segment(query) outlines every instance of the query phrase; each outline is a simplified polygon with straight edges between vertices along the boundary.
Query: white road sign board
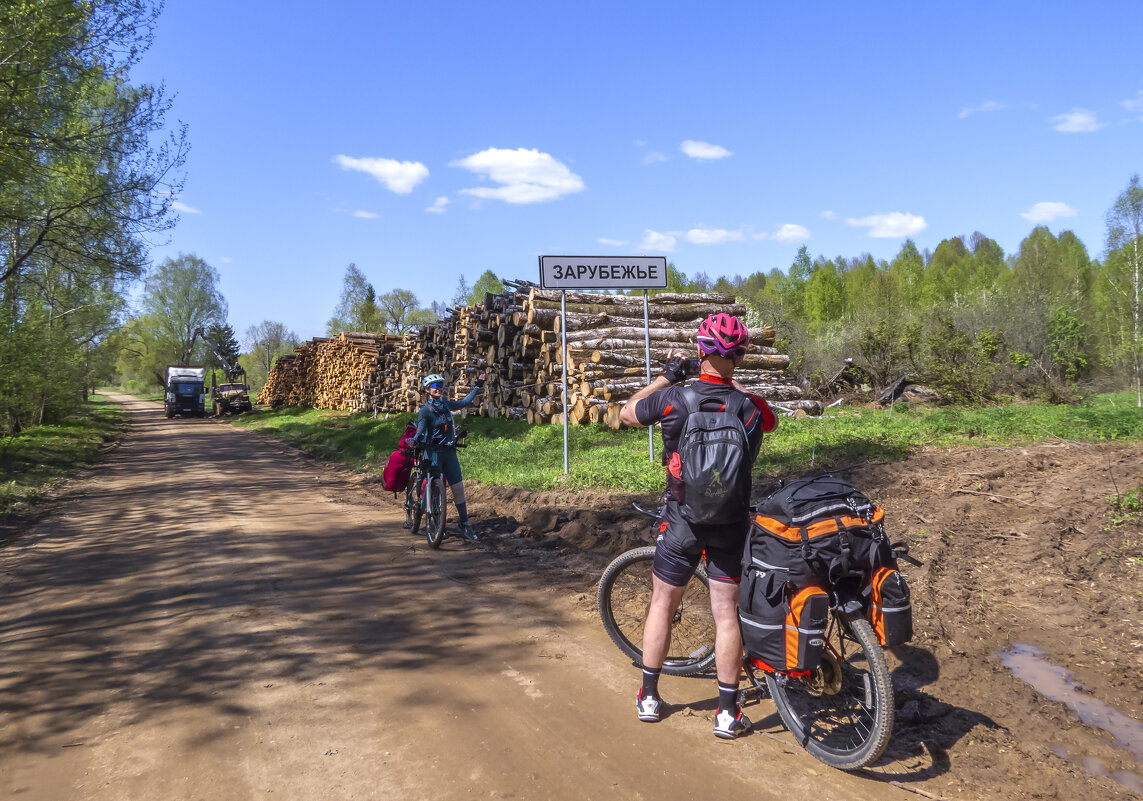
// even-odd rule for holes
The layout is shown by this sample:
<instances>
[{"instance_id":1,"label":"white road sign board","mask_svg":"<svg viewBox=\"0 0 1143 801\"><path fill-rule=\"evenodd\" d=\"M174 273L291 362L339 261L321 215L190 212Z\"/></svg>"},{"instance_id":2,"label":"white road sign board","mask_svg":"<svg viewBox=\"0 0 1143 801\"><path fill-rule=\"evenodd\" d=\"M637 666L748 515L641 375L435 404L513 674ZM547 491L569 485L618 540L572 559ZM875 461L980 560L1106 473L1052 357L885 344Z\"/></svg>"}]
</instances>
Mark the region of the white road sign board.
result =
<instances>
[{"instance_id":1,"label":"white road sign board","mask_svg":"<svg viewBox=\"0 0 1143 801\"><path fill-rule=\"evenodd\" d=\"M547 289L661 289L667 287L667 261L665 257L548 256L540 256L540 287Z\"/></svg>"}]
</instances>

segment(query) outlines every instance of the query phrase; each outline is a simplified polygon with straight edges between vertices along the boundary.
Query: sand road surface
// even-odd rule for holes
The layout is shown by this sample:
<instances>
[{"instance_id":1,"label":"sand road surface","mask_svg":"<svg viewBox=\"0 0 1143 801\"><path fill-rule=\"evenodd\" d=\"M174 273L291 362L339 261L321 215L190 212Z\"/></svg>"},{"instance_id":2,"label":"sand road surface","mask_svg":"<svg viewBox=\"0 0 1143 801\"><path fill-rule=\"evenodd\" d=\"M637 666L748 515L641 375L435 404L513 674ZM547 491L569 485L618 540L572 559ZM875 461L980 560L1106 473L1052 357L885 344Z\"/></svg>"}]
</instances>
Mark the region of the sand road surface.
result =
<instances>
[{"instance_id":1,"label":"sand road surface","mask_svg":"<svg viewBox=\"0 0 1143 801\"><path fill-rule=\"evenodd\" d=\"M730 744L711 734L716 693L713 680L663 679L672 714L658 725L639 724L632 709L638 678L584 608L584 599L556 590L529 562L488 546L449 539L438 552L404 530L398 507L367 490L353 473L317 464L259 436L213 420L165 419L159 405L117 395L131 418L122 440L94 469L65 487L50 513L0 550L0 798L24 801L194 799L602 799L912 799L918 796L875 775L849 775L824 767L792 744L767 701L750 709L757 732Z\"/></svg>"}]
</instances>

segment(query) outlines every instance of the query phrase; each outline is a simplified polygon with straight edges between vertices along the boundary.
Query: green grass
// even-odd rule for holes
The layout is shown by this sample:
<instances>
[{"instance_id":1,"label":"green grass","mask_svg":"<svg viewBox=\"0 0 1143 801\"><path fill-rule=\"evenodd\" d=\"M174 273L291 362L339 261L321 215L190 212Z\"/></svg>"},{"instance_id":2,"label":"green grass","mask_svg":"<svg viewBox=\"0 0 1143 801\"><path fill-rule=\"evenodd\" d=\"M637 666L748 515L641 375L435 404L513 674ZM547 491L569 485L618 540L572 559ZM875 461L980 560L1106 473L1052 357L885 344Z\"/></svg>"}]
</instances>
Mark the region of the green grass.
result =
<instances>
[{"instance_id":1,"label":"green grass","mask_svg":"<svg viewBox=\"0 0 1143 801\"><path fill-rule=\"evenodd\" d=\"M1080 441L1143 440L1143 412L1135 407L1133 394L1102 395L1080 406L1006 405L976 409L835 409L820 418L781 419L777 431L766 437L754 472L761 478L786 477L873 460L894 462L926 447L1004 446L1063 440ZM515 486L526 489L610 489L654 493L664 486L664 472L659 460L661 442L656 434L656 461L648 460L648 435L644 429L613 431L601 426L569 427L569 476L563 477L562 426L532 426L516 421L458 417L459 424L471 431L470 446L460 453L465 476L486 484ZM386 420L311 409L291 408L274 411L260 411L231 420L235 425L255 429L293 443L312 454L380 473L411 415L393 416Z\"/></svg>"},{"instance_id":2,"label":"green grass","mask_svg":"<svg viewBox=\"0 0 1143 801\"><path fill-rule=\"evenodd\" d=\"M828 410L824 417L780 422L778 431L766 440L756 469L776 477L798 474L815 467L837 466L870 459L890 461L901 459L923 447L990 447L1065 441L1099 442L1116 440L1133 441L1143 440L1143 411L1135 407L1132 393L1101 395L1082 405L1002 405L980 408L910 409L902 405L891 410L845 409Z\"/></svg>"},{"instance_id":3,"label":"green grass","mask_svg":"<svg viewBox=\"0 0 1143 801\"><path fill-rule=\"evenodd\" d=\"M17 435L0 437L0 516L6 515L38 500L53 483L93 458L99 446L115 437L117 427L122 417L121 406L104 399L96 397L81 406L78 412L61 423L26 429Z\"/></svg>"},{"instance_id":4,"label":"green grass","mask_svg":"<svg viewBox=\"0 0 1143 801\"><path fill-rule=\"evenodd\" d=\"M1113 513L1111 523L1113 527L1139 520L1143 515L1143 487L1118 495L1108 497Z\"/></svg>"}]
</instances>

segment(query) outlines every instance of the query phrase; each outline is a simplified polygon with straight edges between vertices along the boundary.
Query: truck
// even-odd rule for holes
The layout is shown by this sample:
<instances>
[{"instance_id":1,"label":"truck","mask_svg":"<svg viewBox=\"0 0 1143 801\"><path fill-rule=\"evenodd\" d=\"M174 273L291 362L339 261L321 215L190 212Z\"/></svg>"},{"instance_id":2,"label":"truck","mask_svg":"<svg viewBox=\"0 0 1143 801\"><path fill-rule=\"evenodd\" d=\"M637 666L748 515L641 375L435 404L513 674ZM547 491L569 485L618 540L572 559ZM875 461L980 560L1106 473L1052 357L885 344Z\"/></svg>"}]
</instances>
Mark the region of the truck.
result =
<instances>
[{"instance_id":1,"label":"truck","mask_svg":"<svg viewBox=\"0 0 1143 801\"><path fill-rule=\"evenodd\" d=\"M249 398L248 388L245 383L227 383L215 385L215 379L212 373L212 382L211 393L213 412L216 416L232 413L252 412L252 403Z\"/></svg>"},{"instance_id":2,"label":"truck","mask_svg":"<svg viewBox=\"0 0 1143 801\"><path fill-rule=\"evenodd\" d=\"M252 403L249 398L248 386L245 382L246 372L240 365L232 365L225 357L218 346L207 337L203 328L199 327L193 333L191 344L187 352L187 361L196 341L200 338L204 341L222 365L226 378L226 383L216 384L215 375L212 371L211 395L213 414L217 416L252 411Z\"/></svg>"},{"instance_id":3,"label":"truck","mask_svg":"<svg viewBox=\"0 0 1143 801\"><path fill-rule=\"evenodd\" d=\"M190 415L201 417L205 415L205 368L185 365L171 365L166 368L164 404L164 411L168 419L177 414L181 416Z\"/></svg>"}]
</instances>

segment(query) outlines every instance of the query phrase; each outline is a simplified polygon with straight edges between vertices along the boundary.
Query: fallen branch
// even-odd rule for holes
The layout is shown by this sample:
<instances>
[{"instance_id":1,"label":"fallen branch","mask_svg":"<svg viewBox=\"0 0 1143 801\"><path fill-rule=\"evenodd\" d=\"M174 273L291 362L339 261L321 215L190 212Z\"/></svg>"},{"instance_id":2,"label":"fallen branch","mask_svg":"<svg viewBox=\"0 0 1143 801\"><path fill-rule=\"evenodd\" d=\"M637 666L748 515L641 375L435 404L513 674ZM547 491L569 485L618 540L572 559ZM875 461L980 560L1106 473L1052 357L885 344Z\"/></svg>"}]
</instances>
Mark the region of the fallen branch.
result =
<instances>
[{"instance_id":1,"label":"fallen branch","mask_svg":"<svg viewBox=\"0 0 1143 801\"><path fill-rule=\"evenodd\" d=\"M1002 499L1014 501L1031 507L1035 505L1020 499L1008 496L998 495L994 493L984 492L965 489L956 489L951 491L955 493L970 494L989 497L991 499Z\"/></svg>"}]
</instances>

